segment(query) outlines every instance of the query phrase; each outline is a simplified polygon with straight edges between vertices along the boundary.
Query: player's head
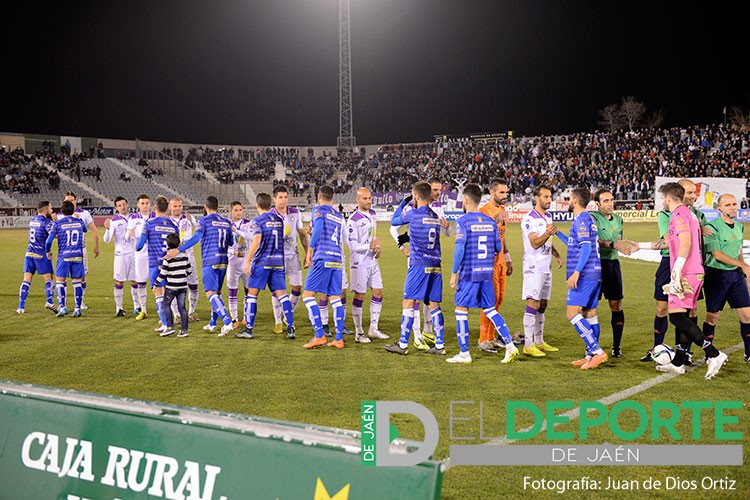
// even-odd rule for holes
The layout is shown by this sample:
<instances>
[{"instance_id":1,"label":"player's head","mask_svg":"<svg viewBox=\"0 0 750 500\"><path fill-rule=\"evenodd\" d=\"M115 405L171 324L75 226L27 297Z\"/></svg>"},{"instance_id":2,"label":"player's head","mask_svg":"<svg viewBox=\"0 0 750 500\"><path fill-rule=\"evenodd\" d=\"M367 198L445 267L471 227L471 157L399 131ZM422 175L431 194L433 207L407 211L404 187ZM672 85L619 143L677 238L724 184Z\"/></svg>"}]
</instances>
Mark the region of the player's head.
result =
<instances>
[{"instance_id":1,"label":"player's head","mask_svg":"<svg viewBox=\"0 0 750 500\"><path fill-rule=\"evenodd\" d=\"M233 201L230 205L230 212L231 220L236 222L242 219L244 214L244 208L243 204L239 201Z\"/></svg>"},{"instance_id":2,"label":"player's head","mask_svg":"<svg viewBox=\"0 0 750 500\"><path fill-rule=\"evenodd\" d=\"M359 210L366 212L370 210L372 206L372 195L369 189L365 187L359 187L356 192L356 200Z\"/></svg>"},{"instance_id":3,"label":"player's head","mask_svg":"<svg viewBox=\"0 0 750 500\"><path fill-rule=\"evenodd\" d=\"M64 201L71 201L75 207L77 203L77 197L75 193L71 191L67 191L69 192L66 192L64 197Z\"/></svg>"},{"instance_id":4,"label":"player's head","mask_svg":"<svg viewBox=\"0 0 750 500\"><path fill-rule=\"evenodd\" d=\"M591 198L590 191L586 188L576 188L571 191L570 196L570 206L573 208L577 207L581 209L585 209L589 202Z\"/></svg>"},{"instance_id":5,"label":"player's head","mask_svg":"<svg viewBox=\"0 0 750 500\"><path fill-rule=\"evenodd\" d=\"M550 188L546 185L542 184L543 185L536 186L533 191L533 196L535 203L535 208L539 211L546 211L550 208L552 199L552 192Z\"/></svg>"},{"instance_id":6,"label":"player's head","mask_svg":"<svg viewBox=\"0 0 750 500\"><path fill-rule=\"evenodd\" d=\"M42 215L48 218L51 216L51 205L49 201L40 201L37 205L37 210L39 215Z\"/></svg>"},{"instance_id":7,"label":"player's head","mask_svg":"<svg viewBox=\"0 0 750 500\"><path fill-rule=\"evenodd\" d=\"M274 205L277 210L285 210L287 206L288 202L288 191L286 186L282 185L278 185L274 187L272 193L273 195Z\"/></svg>"},{"instance_id":8,"label":"player's head","mask_svg":"<svg viewBox=\"0 0 750 500\"><path fill-rule=\"evenodd\" d=\"M159 194L155 201L155 211L161 216L166 215L169 208L169 202L165 196Z\"/></svg>"},{"instance_id":9,"label":"player's head","mask_svg":"<svg viewBox=\"0 0 750 500\"><path fill-rule=\"evenodd\" d=\"M138 209L141 214L145 215L149 213L151 209L151 203L150 198L147 194L143 193L138 195L136 204Z\"/></svg>"},{"instance_id":10,"label":"player's head","mask_svg":"<svg viewBox=\"0 0 750 500\"><path fill-rule=\"evenodd\" d=\"M123 216L127 215L128 211L128 203L127 199L121 196L119 196L114 199L116 209L119 214Z\"/></svg>"},{"instance_id":11,"label":"player's head","mask_svg":"<svg viewBox=\"0 0 750 500\"><path fill-rule=\"evenodd\" d=\"M178 248L180 244L180 239L178 234L174 233L169 233L166 238L167 247L170 249Z\"/></svg>"},{"instance_id":12,"label":"player's head","mask_svg":"<svg viewBox=\"0 0 750 500\"><path fill-rule=\"evenodd\" d=\"M716 209L724 216L728 218L732 219L736 218L738 211L738 205L736 197L733 194L726 193L719 196L716 202Z\"/></svg>"},{"instance_id":13,"label":"player's head","mask_svg":"<svg viewBox=\"0 0 750 500\"><path fill-rule=\"evenodd\" d=\"M596 191L594 195L594 201L596 202L599 212L604 215L607 216L611 215L614 211L614 198L611 192L607 189L602 188Z\"/></svg>"},{"instance_id":14,"label":"player's head","mask_svg":"<svg viewBox=\"0 0 750 500\"><path fill-rule=\"evenodd\" d=\"M689 179L681 179L678 184L683 187L684 191L684 195L682 201L685 205L689 207L693 205L697 199L696 186L694 182Z\"/></svg>"},{"instance_id":15,"label":"player's head","mask_svg":"<svg viewBox=\"0 0 750 500\"><path fill-rule=\"evenodd\" d=\"M183 203L181 199L175 197L170 200L168 210L170 215L176 218L181 216L183 211Z\"/></svg>"},{"instance_id":16,"label":"player's head","mask_svg":"<svg viewBox=\"0 0 750 500\"><path fill-rule=\"evenodd\" d=\"M215 196L208 196L205 203L204 208L207 213L211 213L219 211L218 210L219 205L218 200Z\"/></svg>"},{"instance_id":17,"label":"player's head","mask_svg":"<svg viewBox=\"0 0 750 500\"><path fill-rule=\"evenodd\" d=\"M431 188L431 201L434 202L438 201L443 188L442 182L437 177L432 177L427 181Z\"/></svg>"},{"instance_id":18,"label":"player's head","mask_svg":"<svg viewBox=\"0 0 750 500\"><path fill-rule=\"evenodd\" d=\"M490 182L490 194L494 202L499 205L502 205L506 203L508 198L509 190L508 186L505 180L496 178Z\"/></svg>"},{"instance_id":19,"label":"player's head","mask_svg":"<svg viewBox=\"0 0 750 500\"><path fill-rule=\"evenodd\" d=\"M465 186L463 192L463 199L464 207L465 211L474 211L477 209L482 197L482 189L478 184L470 183Z\"/></svg>"},{"instance_id":20,"label":"player's head","mask_svg":"<svg viewBox=\"0 0 750 500\"><path fill-rule=\"evenodd\" d=\"M259 193L256 197L256 208L260 211L265 212L270 210L272 205L272 197L267 193Z\"/></svg>"},{"instance_id":21,"label":"player's head","mask_svg":"<svg viewBox=\"0 0 750 500\"><path fill-rule=\"evenodd\" d=\"M324 185L319 188L318 193L318 199L319 203L324 204L332 204L333 200L334 193L332 187Z\"/></svg>"},{"instance_id":22,"label":"player's head","mask_svg":"<svg viewBox=\"0 0 750 500\"><path fill-rule=\"evenodd\" d=\"M64 216L68 216L72 215L75 211L75 205L70 200L66 200L64 201L63 201L61 210Z\"/></svg>"},{"instance_id":23,"label":"player's head","mask_svg":"<svg viewBox=\"0 0 750 500\"><path fill-rule=\"evenodd\" d=\"M423 202L429 204L432 200L432 190L431 186L428 182L422 181L417 181L413 186L412 193L415 199Z\"/></svg>"},{"instance_id":24,"label":"player's head","mask_svg":"<svg viewBox=\"0 0 750 500\"><path fill-rule=\"evenodd\" d=\"M661 193L663 205L670 213L675 208L683 204L683 200L685 195L685 190L680 183L674 182L669 182L664 184L659 188L659 192Z\"/></svg>"}]
</instances>

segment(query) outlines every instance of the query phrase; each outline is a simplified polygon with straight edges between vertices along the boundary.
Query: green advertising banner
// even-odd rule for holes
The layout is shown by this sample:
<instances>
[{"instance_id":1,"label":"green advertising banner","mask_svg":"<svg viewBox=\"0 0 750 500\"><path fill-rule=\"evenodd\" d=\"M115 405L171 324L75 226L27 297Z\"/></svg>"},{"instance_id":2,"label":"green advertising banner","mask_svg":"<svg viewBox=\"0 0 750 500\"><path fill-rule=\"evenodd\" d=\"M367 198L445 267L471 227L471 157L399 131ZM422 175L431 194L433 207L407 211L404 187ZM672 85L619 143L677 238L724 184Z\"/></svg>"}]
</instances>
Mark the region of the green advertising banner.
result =
<instances>
[{"instance_id":1,"label":"green advertising banner","mask_svg":"<svg viewBox=\"0 0 750 500\"><path fill-rule=\"evenodd\" d=\"M0 381L0 499L86 499L97 500L149 498L182 499L276 499L347 500L381 498L394 499L436 499L440 496L443 464L432 461L406 467L365 467L360 460L360 436L357 432L117 398Z\"/></svg>"}]
</instances>

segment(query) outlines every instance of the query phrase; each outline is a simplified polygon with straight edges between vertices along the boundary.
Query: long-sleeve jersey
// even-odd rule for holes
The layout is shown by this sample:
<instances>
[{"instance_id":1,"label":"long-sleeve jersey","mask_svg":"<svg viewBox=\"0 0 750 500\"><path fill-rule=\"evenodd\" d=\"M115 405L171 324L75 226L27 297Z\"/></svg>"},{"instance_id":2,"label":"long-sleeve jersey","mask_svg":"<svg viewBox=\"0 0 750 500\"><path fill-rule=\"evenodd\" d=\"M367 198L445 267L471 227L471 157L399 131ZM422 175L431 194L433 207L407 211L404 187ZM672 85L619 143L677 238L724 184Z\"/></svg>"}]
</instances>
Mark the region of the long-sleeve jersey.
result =
<instances>
[{"instance_id":1,"label":"long-sleeve jersey","mask_svg":"<svg viewBox=\"0 0 750 500\"><path fill-rule=\"evenodd\" d=\"M73 262L82 261L85 250L84 241L84 236L88 229L84 221L80 218L71 215L62 217L55 222L49 234L45 243L45 251L50 253L53 240L57 237L58 243L58 260L71 261Z\"/></svg>"},{"instance_id":2,"label":"long-sleeve jersey","mask_svg":"<svg viewBox=\"0 0 750 500\"><path fill-rule=\"evenodd\" d=\"M454 261L452 271L458 274L459 281L478 282L491 280L494 268L495 255L502 252L502 246L496 223L492 218L481 212L469 212L459 218L456 223Z\"/></svg>"},{"instance_id":3,"label":"long-sleeve jersey","mask_svg":"<svg viewBox=\"0 0 750 500\"><path fill-rule=\"evenodd\" d=\"M320 205L313 208L311 219L313 230L310 245L314 250L312 262L324 261L325 262L334 262L343 264L343 255L342 246L344 218L341 214L330 205Z\"/></svg>"},{"instance_id":4,"label":"long-sleeve jersey","mask_svg":"<svg viewBox=\"0 0 750 500\"><path fill-rule=\"evenodd\" d=\"M253 258L252 270L260 268L283 268L284 264L283 232L284 226L283 220L276 213L266 212L253 219L251 223L251 232L253 240L257 235L261 235L260 244Z\"/></svg>"},{"instance_id":5,"label":"long-sleeve jersey","mask_svg":"<svg viewBox=\"0 0 750 500\"><path fill-rule=\"evenodd\" d=\"M110 227L105 232L103 238L104 242L108 243L114 241L116 256L134 254L135 252L135 240L130 237L128 229L128 219L118 214L113 217L110 221Z\"/></svg>"},{"instance_id":6,"label":"long-sleeve jersey","mask_svg":"<svg viewBox=\"0 0 750 500\"><path fill-rule=\"evenodd\" d=\"M428 267L441 267L440 227L440 220L435 212L428 206L419 207L403 215L404 202L402 202L395 211L390 224L394 226L409 224L410 252L410 258L409 265L422 265Z\"/></svg>"},{"instance_id":7,"label":"long-sleeve jersey","mask_svg":"<svg viewBox=\"0 0 750 500\"><path fill-rule=\"evenodd\" d=\"M136 246L136 250L141 249L147 242L148 246L148 257L149 267L158 267L167 251L167 246L166 239L167 235L173 233L178 234L178 229L172 221L167 216L158 216L149 219L145 226Z\"/></svg>"},{"instance_id":8,"label":"long-sleeve jersey","mask_svg":"<svg viewBox=\"0 0 750 500\"><path fill-rule=\"evenodd\" d=\"M198 228L195 234L186 242L180 245L179 250L184 251L193 246L200 241L201 248L202 267L225 268L228 264L228 250L230 246L234 244L234 238L230 221L217 213L215 212L201 218L198 222Z\"/></svg>"},{"instance_id":9,"label":"long-sleeve jersey","mask_svg":"<svg viewBox=\"0 0 750 500\"><path fill-rule=\"evenodd\" d=\"M28 244L26 253L26 257L41 258L46 255L45 244L50 232L52 231L55 222L42 215L38 215L30 221L29 226Z\"/></svg>"},{"instance_id":10,"label":"long-sleeve jersey","mask_svg":"<svg viewBox=\"0 0 750 500\"><path fill-rule=\"evenodd\" d=\"M352 269L363 268L367 268L377 263L374 250L370 248L372 241L376 238L377 228L376 212L372 209L367 212L362 212L357 208L346 223L345 240L350 250L350 264Z\"/></svg>"}]
</instances>

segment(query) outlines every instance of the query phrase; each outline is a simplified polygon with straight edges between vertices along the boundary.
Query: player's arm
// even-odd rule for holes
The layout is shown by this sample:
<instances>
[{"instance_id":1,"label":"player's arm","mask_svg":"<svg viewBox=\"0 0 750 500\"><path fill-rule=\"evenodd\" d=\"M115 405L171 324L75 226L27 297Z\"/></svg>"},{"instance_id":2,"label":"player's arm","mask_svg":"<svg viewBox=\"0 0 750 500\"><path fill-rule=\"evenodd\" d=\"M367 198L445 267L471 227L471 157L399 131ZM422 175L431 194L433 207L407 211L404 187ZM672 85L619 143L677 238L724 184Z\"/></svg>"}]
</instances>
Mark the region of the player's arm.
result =
<instances>
[{"instance_id":1,"label":"player's arm","mask_svg":"<svg viewBox=\"0 0 750 500\"><path fill-rule=\"evenodd\" d=\"M159 286L166 278L168 273L170 270L170 264L166 258L162 260L162 263L159 269L160 269L159 275L155 281L155 286Z\"/></svg>"},{"instance_id":2,"label":"player's arm","mask_svg":"<svg viewBox=\"0 0 750 500\"><path fill-rule=\"evenodd\" d=\"M104 224L106 229L104 235L103 234L103 239L105 243L110 243L113 237L115 229L115 226L112 225L112 221L111 219L107 219Z\"/></svg>"},{"instance_id":3,"label":"player's arm","mask_svg":"<svg viewBox=\"0 0 750 500\"><path fill-rule=\"evenodd\" d=\"M557 232L557 228L552 224L547 224L545 231L541 235L536 233L536 231L532 231L527 234L531 245L534 249L538 249L546 243L550 236L551 236Z\"/></svg>"},{"instance_id":4,"label":"player's arm","mask_svg":"<svg viewBox=\"0 0 750 500\"><path fill-rule=\"evenodd\" d=\"M361 253L365 252L371 248L370 244L366 242L360 242L360 236L359 232L356 227L351 226L347 232L348 234L345 239L350 252L354 252Z\"/></svg>"},{"instance_id":5,"label":"player's arm","mask_svg":"<svg viewBox=\"0 0 750 500\"><path fill-rule=\"evenodd\" d=\"M505 272L506 276L512 275L513 271L513 266L511 256L507 244L507 239L504 243L500 240L501 241L503 256L505 263ZM499 230L498 233L498 239L500 239L499 236Z\"/></svg>"},{"instance_id":6,"label":"player's arm","mask_svg":"<svg viewBox=\"0 0 750 500\"><path fill-rule=\"evenodd\" d=\"M412 199L411 195L405 198L400 202L395 211L391 219L391 226L400 226L405 224L409 222L404 220L402 216L404 208Z\"/></svg>"},{"instance_id":7,"label":"player's arm","mask_svg":"<svg viewBox=\"0 0 750 500\"><path fill-rule=\"evenodd\" d=\"M461 233L457 232L457 235L454 248L454 256L450 281L450 285L454 290L458 290L458 272L463 261L465 250L465 238Z\"/></svg>"},{"instance_id":8,"label":"player's arm","mask_svg":"<svg viewBox=\"0 0 750 500\"><path fill-rule=\"evenodd\" d=\"M95 258L98 257L100 252L99 247L99 236L98 229L93 221L88 225L88 229L93 236L94 240L94 248L93 250Z\"/></svg>"},{"instance_id":9,"label":"player's arm","mask_svg":"<svg viewBox=\"0 0 750 500\"><path fill-rule=\"evenodd\" d=\"M560 255L558 251L552 243L551 249L551 253L552 255L555 259L557 264L557 268L560 269L562 268L562 261Z\"/></svg>"},{"instance_id":10,"label":"player's arm","mask_svg":"<svg viewBox=\"0 0 750 500\"><path fill-rule=\"evenodd\" d=\"M444 211L443 214L439 217L442 231L446 236L450 236L452 234L453 230L453 229L449 222L445 216Z\"/></svg>"},{"instance_id":11,"label":"player's arm","mask_svg":"<svg viewBox=\"0 0 750 500\"><path fill-rule=\"evenodd\" d=\"M56 230L53 228L49 233L44 245L45 251L50 259L51 258L52 258L51 250L52 246L52 244L56 236Z\"/></svg>"},{"instance_id":12,"label":"player's arm","mask_svg":"<svg viewBox=\"0 0 750 500\"><path fill-rule=\"evenodd\" d=\"M244 269L243 269L245 274L248 275L250 274L250 270L251 264L257 252L260 245L262 236L260 232L257 232L253 237L245 258Z\"/></svg>"},{"instance_id":13,"label":"player's arm","mask_svg":"<svg viewBox=\"0 0 750 500\"><path fill-rule=\"evenodd\" d=\"M310 241L310 245L307 250L304 264L306 268L312 266L312 258L314 253L314 249L316 248L321 235L323 231L323 217L319 217L313 221L311 225L312 227L312 233Z\"/></svg>"},{"instance_id":14,"label":"player's arm","mask_svg":"<svg viewBox=\"0 0 750 500\"><path fill-rule=\"evenodd\" d=\"M310 245L309 240L309 236L307 232L303 227L301 221L297 230L305 255Z\"/></svg>"},{"instance_id":15,"label":"player's arm","mask_svg":"<svg viewBox=\"0 0 750 500\"><path fill-rule=\"evenodd\" d=\"M178 253L183 252L190 248L194 246L202 239L203 235L203 229L198 229L191 238L186 241L180 245L178 249ZM230 245L233 244L234 239L231 235L231 241Z\"/></svg>"},{"instance_id":16,"label":"player's arm","mask_svg":"<svg viewBox=\"0 0 750 500\"><path fill-rule=\"evenodd\" d=\"M583 240L578 243L580 250L579 258L576 264L575 269L567 281L568 287L571 289L576 289L579 278L590 256L592 248L591 241Z\"/></svg>"},{"instance_id":17,"label":"player's arm","mask_svg":"<svg viewBox=\"0 0 750 500\"><path fill-rule=\"evenodd\" d=\"M141 235L136 244L136 251L140 251L145 245L147 240L148 235L145 226L144 229L141 234Z\"/></svg>"}]
</instances>

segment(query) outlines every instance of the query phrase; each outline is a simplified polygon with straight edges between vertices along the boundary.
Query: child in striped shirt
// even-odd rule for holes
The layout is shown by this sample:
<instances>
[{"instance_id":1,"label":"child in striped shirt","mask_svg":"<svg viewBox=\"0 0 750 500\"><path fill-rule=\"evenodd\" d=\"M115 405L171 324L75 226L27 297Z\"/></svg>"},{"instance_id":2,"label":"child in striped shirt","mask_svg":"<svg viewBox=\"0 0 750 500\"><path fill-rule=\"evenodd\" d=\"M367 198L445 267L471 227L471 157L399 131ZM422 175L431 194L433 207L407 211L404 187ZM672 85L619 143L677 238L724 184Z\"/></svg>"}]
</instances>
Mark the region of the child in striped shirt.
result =
<instances>
[{"instance_id":1,"label":"child in striped shirt","mask_svg":"<svg viewBox=\"0 0 750 500\"><path fill-rule=\"evenodd\" d=\"M164 300L164 308L166 319L166 329L159 334L163 337L168 336L174 333L174 320L171 307L172 302L176 301L180 316L181 328L177 337L188 337L188 315L186 309L186 296L188 288L187 278L192 272L191 265L185 252L180 252L171 259L163 259L160 269L160 273L156 281L157 287L162 281L166 280ZM166 241L168 249L178 248L180 244L179 234L171 233L166 236Z\"/></svg>"}]
</instances>

